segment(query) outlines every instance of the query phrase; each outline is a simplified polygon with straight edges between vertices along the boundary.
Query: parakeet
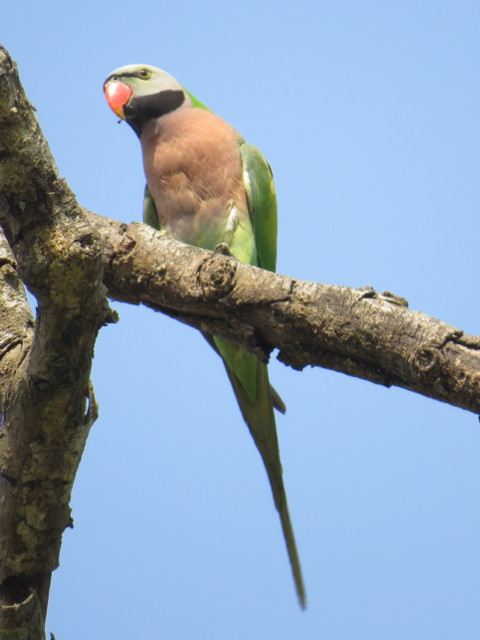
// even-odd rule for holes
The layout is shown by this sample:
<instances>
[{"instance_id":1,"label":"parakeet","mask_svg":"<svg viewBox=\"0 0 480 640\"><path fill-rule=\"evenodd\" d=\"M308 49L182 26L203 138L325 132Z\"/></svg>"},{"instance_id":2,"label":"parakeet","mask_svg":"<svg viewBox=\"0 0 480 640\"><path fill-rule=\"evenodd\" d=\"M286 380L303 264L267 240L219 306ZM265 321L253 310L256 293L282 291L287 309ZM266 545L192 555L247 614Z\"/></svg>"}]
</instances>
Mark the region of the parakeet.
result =
<instances>
[{"instance_id":1,"label":"parakeet","mask_svg":"<svg viewBox=\"0 0 480 640\"><path fill-rule=\"evenodd\" d=\"M166 229L175 239L213 251L220 243L226 243L233 255L240 261L274 271L276 266L277 207L271 169L261 152L255 147L245 142L235 129L205 106L165 71L148 65L129 65L116 70L109 75L104 84L106 99L112 110L132 127L140 140L147 183L144 204L144 221L157 229ZM218 336L205 335L222 359L244 418L263 460L270 483L276 508L278 510L300 604L305 607L306 595L284 487L273 407L284 413L285 405L269 382L267 367L248 351Z\"/></svg>"}]
</instances>

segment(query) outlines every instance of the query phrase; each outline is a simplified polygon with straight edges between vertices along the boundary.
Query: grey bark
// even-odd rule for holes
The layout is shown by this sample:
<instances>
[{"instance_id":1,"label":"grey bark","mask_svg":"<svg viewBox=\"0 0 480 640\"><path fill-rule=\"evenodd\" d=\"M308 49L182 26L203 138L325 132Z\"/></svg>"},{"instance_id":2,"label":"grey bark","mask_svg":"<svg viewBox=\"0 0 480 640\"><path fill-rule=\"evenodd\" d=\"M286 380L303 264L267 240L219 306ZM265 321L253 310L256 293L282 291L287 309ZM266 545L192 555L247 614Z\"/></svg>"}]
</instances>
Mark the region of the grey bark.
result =
<instances>
[{"instance_id":1,"label":"grey bark","mask_svg":"<svg viewBox=\"0 0 480 640\"><path fill-rule=\"evenodd\" d=\"M3 48L0 52L0 221L12 251L4 243L1 248L0 324L2 333L2 353L0 390L3 417L0 433L0 638L43 638L51 572L57 566L63 530L71 524L69 501L74 479L90 427L96 415L96 404L88 381L95 339L99 328L112 317L107 305L102 280L103 260L99 239L65 182L59 179L53 159L19 81L15 66ZM38 305L36 322L31 318L20 277L36 297Z\"/></svg>"}]
</instances>

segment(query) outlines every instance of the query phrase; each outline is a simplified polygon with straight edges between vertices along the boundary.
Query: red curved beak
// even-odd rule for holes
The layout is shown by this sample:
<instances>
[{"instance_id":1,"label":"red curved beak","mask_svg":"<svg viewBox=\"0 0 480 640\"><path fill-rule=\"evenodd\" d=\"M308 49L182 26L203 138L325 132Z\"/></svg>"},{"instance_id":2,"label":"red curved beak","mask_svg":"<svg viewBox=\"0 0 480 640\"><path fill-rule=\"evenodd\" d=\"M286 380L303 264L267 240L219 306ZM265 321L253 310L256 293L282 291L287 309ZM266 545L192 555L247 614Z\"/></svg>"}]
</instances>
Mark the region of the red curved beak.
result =
<instances>
[{"instance_id":1,"label":"red curved beak","mask_svg":"<svg viewBox=\"0 0 480 640\"><path fill-rule=\"evenodd\" d=\"M133 90L126 84L119 81L112 80L105 85L104 90L107 102L116 115L123 119L124 119L124 108L131 96Z\"/></svg>"}]
</instances>

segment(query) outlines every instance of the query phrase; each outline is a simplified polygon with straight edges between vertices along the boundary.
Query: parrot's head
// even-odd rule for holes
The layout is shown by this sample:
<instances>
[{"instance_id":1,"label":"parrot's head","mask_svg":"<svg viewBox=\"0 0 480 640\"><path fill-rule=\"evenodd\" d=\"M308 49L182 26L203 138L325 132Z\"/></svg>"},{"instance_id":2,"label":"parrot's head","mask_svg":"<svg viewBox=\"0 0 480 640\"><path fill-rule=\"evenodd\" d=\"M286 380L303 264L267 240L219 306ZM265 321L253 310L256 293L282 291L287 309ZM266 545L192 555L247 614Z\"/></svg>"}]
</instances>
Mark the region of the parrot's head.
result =
<instances>
[{"instance_id":1,"label":"parrot's head","mask_svg":"<svg viewBox=\"0 0 480 640\"><path fill-rule=\"evenodd\" d=\"M189 94L184 89L170 74L158 68L148 65L128 65L113 71L104 82L104 92L109 105L116 115L128 122L139 136L144 123L149 120L158 118L164 115L184 106L192 106L192 101Z\"/></svg>"}]
</instances>

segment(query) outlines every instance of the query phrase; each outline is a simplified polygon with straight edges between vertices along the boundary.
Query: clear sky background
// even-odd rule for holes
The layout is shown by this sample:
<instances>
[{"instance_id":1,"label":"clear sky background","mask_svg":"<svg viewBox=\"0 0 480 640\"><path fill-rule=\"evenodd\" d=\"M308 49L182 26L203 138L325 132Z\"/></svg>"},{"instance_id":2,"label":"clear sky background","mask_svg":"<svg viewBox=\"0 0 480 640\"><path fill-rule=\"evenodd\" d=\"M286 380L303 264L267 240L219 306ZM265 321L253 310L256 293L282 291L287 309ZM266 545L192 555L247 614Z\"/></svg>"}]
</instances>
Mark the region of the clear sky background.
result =
<instances>
[{"instance_id":1,"label":"clear sky background","mask_svg":"<svg viewBox=\"0 0 480 640\"><path fill-rule=\"evenodd\" d=\"M299 611L279 525L262 463L238 410L221 363L197 332L149 310L114 302L122 321L101 331L92 373L102 415L92 429L72 498L75 528L65 532L60 567L54 574L47 628L60 640L154 638L216 640L364 640L478 640L480 634L480 425L475 415L399 389L388 389L319 368L296 373L272 359L271 378L288 405L287 415L278 419L285 480L308 593L308 611ZM279 271L302 279L357 287L368 285L407 297L411 306L471 333L479 334L480 6L477 0L323 1L163 2L159 1L19 2L2 6L2 39L19 65L21 77L60 168L83 206L126 222L140 219L143 179L139 142L126 124L118 126L102 95L102 81L116 67L138 61L163 67L264 152L274 170L279 200Z\"/></svg>"}]
</instances>

